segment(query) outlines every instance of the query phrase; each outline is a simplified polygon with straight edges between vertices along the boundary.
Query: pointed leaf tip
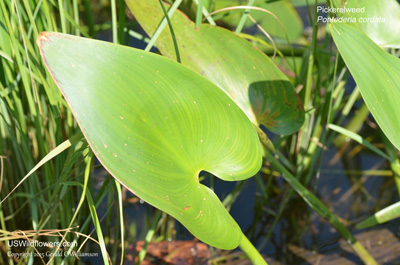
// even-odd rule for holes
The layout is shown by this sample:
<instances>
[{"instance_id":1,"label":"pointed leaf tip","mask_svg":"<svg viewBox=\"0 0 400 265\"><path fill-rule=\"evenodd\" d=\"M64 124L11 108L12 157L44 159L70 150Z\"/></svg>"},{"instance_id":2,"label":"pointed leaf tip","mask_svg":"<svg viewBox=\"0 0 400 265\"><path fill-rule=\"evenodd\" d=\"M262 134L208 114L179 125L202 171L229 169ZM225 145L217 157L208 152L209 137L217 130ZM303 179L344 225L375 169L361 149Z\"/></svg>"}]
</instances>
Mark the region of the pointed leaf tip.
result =
<instances>
[{"instance_id":1,"label":"pointed leaf tip","mask_svg":"<svg viewBox=\"0 0 400 265\"><path fill-rule=\"evenodd\" d=\"M42 55L49 70L69 105L77 122L98 159L112 175L146 202L166 212L178 220L199 239L213 246L224 249L234 249L240 244L242 232L240 228L229 214L213 191L199 182L198 175L203 170L211 173L224 180L236 181L248 178L256 174L262 165L262 149L252 124L231 98L212 83L191 70L165 57L124 46L57 33L49 33L40 38Z\"/></svg>"},{"instance_id":2,"label":"pointed leaf tip","mask_svg":"<svg viewBox=\"0 0 400 265\"><path fill-rule=\"evenodd\" d=\"M50 33L51 32L49 32L44 31L40 33L37 38L37 44L40 48L41 47L41 43L44 41L46 41L49 39L47 38Z\"/></svg>"}]
</instances>

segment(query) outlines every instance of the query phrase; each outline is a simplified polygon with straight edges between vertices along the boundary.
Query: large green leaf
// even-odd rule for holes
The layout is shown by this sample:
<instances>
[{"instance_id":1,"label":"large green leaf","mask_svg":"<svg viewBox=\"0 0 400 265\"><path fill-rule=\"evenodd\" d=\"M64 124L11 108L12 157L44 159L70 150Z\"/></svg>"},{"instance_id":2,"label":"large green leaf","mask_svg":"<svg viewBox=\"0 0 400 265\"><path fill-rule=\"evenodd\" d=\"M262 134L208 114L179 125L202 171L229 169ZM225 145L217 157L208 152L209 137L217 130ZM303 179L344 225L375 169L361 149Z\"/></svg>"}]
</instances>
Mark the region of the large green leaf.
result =
<instances>
[{"instance_id":1,"label":"large green leaf","mask_svg":"<svg viewBox=\"0 0 400 265\"><path fill-rule=\"evenodd\" d=\"M227 93L242 109L253 123L265 125L271 131L280 134L290 134L298 130L304 121L304 113L302 105L296 94L292 85L285 76L268 57L249 43L228 30L206 24L202 24L199 29L195 29L195 25L183 13L176 11L171 19L179 48L182 64L203 75ZM136 1L132 0L127 0L127 4L136 18L147 33L152 36L164 15L158 0ZM169 29L165 28L155 43L163 55L175 59L176 55L171 35Z\"/></svg>"},{"instance_id":2,"label":"large green leaf","mask_svg":"<svg viewBox=\"0 0 400 265\"><path fill-rule=\"evenodd\" d=\"M343 12L337 12L337 16L342 16L349 19L349 23L359 29L380 46L385 47L393 47L400 48L400 4L395 0L376 1L370 0L333 0L334 6L338 8L347 8L338 11L345 11ZM353 12L352 8L364 8L359 12Z\"/></svg>"},{"instance_id":3,"label":"large green leaf","mask_svg":"<svg viewBox=\"0 0 400 265\"><path fill-rule=\"evenodd\" d=\"M400 149L400 106L399 102L400 98L400 59L397 58L387 53L364 34L357 29L344 23L334 23L331 27L331 31L335 42L340 53L354 78L369 109L382 130L397 149Z\"/></svg>"},{"instance_id":4,"label":"large green leaf","mask_svg":"<svg viewBox=\"0 0 400 265\"><path fill-rule=\"evenodd\" d=\"M262 158L262 151L256 132L247 117L233 101L215 85L191 70L162 56L123 46L56 33L41 33L38 42L44 61L67 101L80 127L93 151L105 168L126 187L147 202L175 217L202 241L219 248L230 249L237 247L241 239L241 231L212 190L199 183L198 176L201 170L210 172L222 179L231 181L245 179L255 174L261 166Z\"/></svg>"}]
</instances>

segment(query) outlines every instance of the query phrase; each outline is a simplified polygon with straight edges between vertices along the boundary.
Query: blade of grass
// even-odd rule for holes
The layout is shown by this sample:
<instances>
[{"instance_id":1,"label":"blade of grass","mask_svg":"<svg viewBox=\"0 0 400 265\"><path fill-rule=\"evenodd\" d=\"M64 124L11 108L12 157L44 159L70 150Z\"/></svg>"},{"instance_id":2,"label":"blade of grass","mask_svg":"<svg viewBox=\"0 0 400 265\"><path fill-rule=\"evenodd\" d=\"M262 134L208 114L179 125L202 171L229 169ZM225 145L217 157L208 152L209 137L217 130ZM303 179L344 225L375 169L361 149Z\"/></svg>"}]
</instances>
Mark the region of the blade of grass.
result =
<instances>
[{"instance_id":1,"label":"blade of grass","mask_svg":"<svg viewBox=\"0 0 400 265\"><path fill-rule=\"evenodd\" d=\"M126 8L126 4L124 0L120 0L119 3L119 12L118 31L118 36L119 42L120 44L124 44L124 32L126 21L126 14L125 16Z\"/></svg>"},{"instance_id":2,"label":"blade of grass","mask_svg":"<svg viewBox=\"0 0 400 265\"><path fill-rule=\"evenodd\" d=\"M152 239L154 235L155 231L155 230L160 219L163 211L157 210L157 212L154 218L151 226L147 233L145 238L145 242L143 246L138 255L138 259L136 263L136 265L140 265L140 264L144 259L146 255L147 251L147 247L149 243Z\"/></svg>"},{"instance_id":3,"label":"blade of grass","mask_svg":"<svg viewBox=\"0 0 400 265\"><path fill-rule=\"evenodd\" d=\"M110 185L109 184L109 179L111 178L106 178L106 179L99 191L96 197L95 201L95 205L96 209L98 208L103 201L105 197L109 194ZM86 217L86 218L82 225L80 227L79 233L82 233L85 229L89 227L91 217L90 215ZM83 187L82 183L77 183L77 184L70 181L71 182L65 182L64 185L68 185L79 186ZM71 254L73 250L73 248L69 248L66 257L67 257L71 256ZM68 258L66 258L62 261L61 265L65 264L66 262L68 265L67 259ZM73 242L71 243L73 243L77 242L77 238L75 238ZM80 246L82 247L84 243Z\"/></svg>"},{"instance_id":4,"label":"blade of grass","mask_svg":"<svg viewBox=\"0 0 400 265\"><path fill-rule=\"evenodd\" d=\"M125 33L127 31L129 35L130 36L139 40L143 41L143 42L148 44L150 41L150 39L149 38L144 36L144 35L132 30L128 30L127 28L124 29Z\"/></svg>"},{"instance_id":5,"label":"blade of grass","mask_svg":"<svg viewBox=\"0 0 400 265\"><path fill-rule=\"evenodd\" d=\"M0 50L0 56L4 58L12 63L14 63L14 62L10 56L4 52Z\"/></svg>"},{"instance_id":6,"label":"blade of grass","mask_svg":"<svg viewBox=\"0 0 400 265\"><path fill-rule=\"evenodd\" d=\"M113 43L118 43L118 32L117 15L116 4L115 0L111 0L111 8L112 26L112 35Z\"/></svg>"},{"instance_id":7,"label":"blade of grass","mask_svg":"<svg viewBox=\"0 0 400 265\"><path fill-rule=\"evenodd\" d=\"M165 18L167 19L168 25L170 30L174 45L176 55L178 64L179 63L181 63L181 60L178 46L176 38L172 25L170 18L166 10L162 0L159 0L159 2L161 6L164 13Z\"/></svg>"},{"instance_id":8,"label":"blade of grass","mask_svg":"<svg viewBox=\"0 0 400 265\"><path fill-rule=\"evenodd\" d=\"M370 254L354 236L350 232L338 219L317 197L306 189L287 169L280 164L280 163L270 152L266 151L266 158L272 165L276 169L282 173L282 176L289 184L303 199L306 203L322 217L326 219L344 238L357 254L366 264L376 265L378 264Z\"/></svg>"},{"instance_id":9,"label":"blade of grass","mask_svg":"<svg viewBox=\"0 0 400 265\"><path fill-rule=\"evenodd\" d=\"M74 20L77 25L79 25L79 15L78 0L73 0L73 10ZM75 35L79 36L80 32L79 28L77 26L75 29Z\"/></svg>"},{"instance_id":10,"label":"blade of grass","mask_svg":"<svg viewBox=\"0 0 400 265\"><path fill-rule=\"evenodd\" d=\"M208 15L210 14L209 13L205 7L203 5L202 11L205 18L206 16L206 18L209 23L210 24L215 26L216 24L212 17ZM197 5L199 5L199 0L194 0Z\"/></svg>"},{"instance_id":11,"label":"blade of grass","mask_svg":"<svg viewBox=\"0 0 400 265\"><path fill-rule=\"evenodd\" d=\"M90 0L83 0L83 4L85 8L84 7L85 12L85 16L87 20L87 22L89 29L89 34L91 37L95 37L96 35L95 25L93 13L94 15L94 13L92 9L91 2Z\"/></svg>"},{"instance_id":12,"label":"blade of grass","mask_svg":"<svg viewBox=\"0 0 400 265\"><path fill-rule=\"evenodd\" d=\"M68 148L73 144L80 140L83 136L80 132L78 134L72 137L59 145L44 157L28 174L24 176L20 182L13 188L9 194L4 197L0 203L1 205L23 182L39 168L46 163L64 151Z\"/></svg>"},{"instance_id":13,"label":"blade of grass","mask_svg":"<svg viewBox=\"0 0 400 265\"><path fill-rule=\"evenodd\" d=\"M120 265L123 265L124 261L125 249L125 239L124 232L125 230L123 212L123 205L121 188L121 184L115 179L114 179L117 192L117 196L119 215L120 226L121 240L121 260Z\"/></svg>"},{"instance_id":14,"label":"blade of grass","mask_svg":"<svg viewBox=\"0 0 400 265\"><path fill-rule=\"evenodd\" d=\"M92 154L90 153L88 158L89 162L86 165L86 167L84 177L84 183L82 188L83 190L77 207L76 208L75 212L69 224L68 228L71 228L75 220L76 216L77 216L82 205L83 204L87 188L89 176L90 176L90 171L93 158ZM69 231L70 230L67 230L63 237L63 238L57 247L53 252L53 253L57 253L65 240ZM51 257L49 261L48 260L49 265L56 255L51 255Z\"/></svg>"},{"instance_id":15,"label":"blade of grass","mask_svg":"<svg viewBox=\"0 0 400 265\"><path fill-rule=\"evenodd\" d=\"M100 247L103 259L103 261L105 265L109 265L108 255L105 244L101 226L97 215L96 208L91 195L89 191L86 188L85 193L89 208L93 223L97 233L99 244L100 242Z\"/></svg>"},{"instance_id":16,"label":"blade of grass","mask_svg":"<svg viewBox=\"0 0 400 265\"><path fill-rule=\"evenodd\" d=\"M247 18L250 12L250 10L249 9L245 9L244 13L243 14L235 31L236 34L239 34L242 30L245 24ZM254 0L249 0L248 2L248 6L253 6L254 2Z\"/></svg>"},{"instance_id":17,"label":"blade of grass","mask_svg":"<svg viewBox=\"0 0 400 265\"><path fill-rule=\"evenodd\" d=\"M61 29L63 33L67 33L67 29L65 15L66 12L64 10L64 1L62 0L58 0L58 5L60 17L61 25Z\"/></svg>"},{"instance_id":18,"label":"blade of grass","mask_svg":"<svg viewBox=\"0 0 400 265\"><path fill-rule=\"evenodd\" d=\"M316 56L317 40L318 25L317 18L318 15L317 10L317 5L315 5L314 13L314 17L311 16L311 12L309 12L310 20L313 24L313 32L312 39L308 61L307 73L305 83L305 88L302 94L303 103L306 113L305 120L303 126L300 130L298 142L299 148L299 159L297 159L298 165L302 163L304 159L308 156L308 147L310 143L309 140L313 131L312 128L313 120L315 116L314 112L307 114L308 110L313 109L312 94L312 87L314 71L314 61Z\"/></svg>"},{"instance_id":19,"label":"blade of grass","mask_svg":"<svg viewBox=\"0 0 400 265\"><path fill-rule=\"evenodd\" d=\"M195 28L198 29L200 27L202 19L203 2L203 0L198 0L197 6L197 10L195 24Z\"/></svg>"},{"instance_id":20,"label":"blade of grass","mask_svg":"<svg viewBox=\"0 0 400 265\"><path fill-rule=\"evenodd\" d=\"M152 47L153 47L155 42L163 30L167 23L167 17L164 17L154 34L150 41L144 50L146 51L150 51ZM178 0L174 2L174 3L170 8L168 11L168 17L171 17L176 10L182 2L182 0Z\"/></svg>"},{"instance_id":21,"label":"blade of grass","mask_svg":"<svg viewBox=\"0 0 400 265\"><path fill-rule=\"evenodd\" d=\"M364 138L357 134L342 127L332 124L328 124L327 127L328 128L332 130L342 134L359 143L363 145L380 156L381 156L388 160L389 161L391 161L391 158L386 154L382 151L377 148L365 140Z\"/></svg>"}]
</instances>

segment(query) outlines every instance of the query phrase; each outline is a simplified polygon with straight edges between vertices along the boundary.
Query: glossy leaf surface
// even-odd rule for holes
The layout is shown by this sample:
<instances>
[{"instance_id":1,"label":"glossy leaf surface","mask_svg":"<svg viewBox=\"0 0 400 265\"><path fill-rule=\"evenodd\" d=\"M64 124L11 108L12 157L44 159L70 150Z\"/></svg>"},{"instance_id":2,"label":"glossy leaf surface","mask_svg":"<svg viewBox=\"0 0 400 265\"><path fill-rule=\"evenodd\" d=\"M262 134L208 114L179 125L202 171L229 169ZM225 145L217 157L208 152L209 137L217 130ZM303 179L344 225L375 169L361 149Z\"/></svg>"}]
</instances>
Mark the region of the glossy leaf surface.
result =
<instances>
[{"instance_id":1,"label":"glossy leaf surface","mask_svg":"<svg viewBox=\"0 0 400 265\"><path fill-rule=\"evenodd\" d=\"M228 30L206 24L202 24L199 29L195 29L195 25L183 13L176 11L171 19L179 48L182 64L201 74L218 86L232 98L246 114L253 123L265 125L271 131L278 134L290 134L298 130L304 121L304 113L302 105L296 94L292 85L285 76L268 57L249 43ZM149 35L153 34L164 16L159 2L155 0L140 1L128 0L127 4L140 24ZM169 29L165 28L155 43L162 54L173 59L177 58Z\"/></svg>"},{"instance_id":2,"label":"glossy leaf surface","mask_svg":"<svg viewBox=\"0 0 400 265\"><path fill-rule=\"evenodd\" d=\"M364 101L380 127L388 138L397 149L400 149L400 106L399 102L400 98L400 59L393 56L387 53L364 34L357 29L344 23L334 23L331 27L332 34L339 51L361 91Z\"/></svg>"},{"instance_id":3,"label":"glossy leaf surface","mask_svg":"<svg viewBox=\"0 0 400 265\"><path fill-rule=\"evenodd\" d=\"M210 172L222 179L230 181L246 179L256 174L261 166L262 156L261 146L252 124L236 104L219 88L193 71L173 61L158 55L123 46L56 33L42 33L38 40L43 58L49 70L62 92L93 151L106 169L126 187L148 203L170 214L188 228L199 239L217 248L230 249L237 247L241 239L241 230L223 206L213 191L199 183L198 176L201 170Z\"/></svg>"},{"instance_id":4,"label":"glossy leaf surface","mask_svg":"<svg viewBox=\"0 0 400 265\"><path fill-rule=\"evenodd\" d=\"M337 14L339 17L342 16L346 18L354 18L356 21L350 20L349 24L353 25L363 32L376 43L380 46L385 47L391 47L400 48L400 4L395 0L377 0L373 1L369 0L333 0L334 5L339 8L346 7L347 11ZM364 8L364 10L357 12L353 12L351 8Z\"/></svg>"}]
</instances>

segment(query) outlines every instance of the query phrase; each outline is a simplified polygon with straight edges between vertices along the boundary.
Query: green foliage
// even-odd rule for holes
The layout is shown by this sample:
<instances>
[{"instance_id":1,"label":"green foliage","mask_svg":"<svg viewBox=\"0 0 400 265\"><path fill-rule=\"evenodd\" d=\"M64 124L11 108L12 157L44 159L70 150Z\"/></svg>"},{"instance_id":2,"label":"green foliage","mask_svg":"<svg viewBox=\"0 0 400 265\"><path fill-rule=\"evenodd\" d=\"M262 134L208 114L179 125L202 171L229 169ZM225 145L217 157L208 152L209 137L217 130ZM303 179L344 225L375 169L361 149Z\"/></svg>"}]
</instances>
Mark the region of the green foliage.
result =
<instances>
[{"instance_id":1,"label":"green foliage","mask_svg":"<svg viewBox=\"0 0 400 265\"><path fill-rule=\"evenodd\" d=\"M400 150L400 106L398 100L400 97L400 74L398 70L400 67L400 59L388 54L361 32L354 27L341 23L334 23L331 28L332 35L340 53L358 85L364 100L380 127L392 143Z\"/></svg>"},{"instance_id":2,"label":"green foliage","mask_svg":"<svg viewBox=\"0 0 400 265\"><path fill-rule=\"evenodd\" d=\"M340 8L345 7L348 9L357 8L364 9L359 12L338 12L337 15L348 19L348 24L356 27L377 44L382 47L400 48L400 4L395 0L376 1L362 0L354 1L356 0L333 0L334 7Z\"/></svg>"},{"instance_id":3,"label":"green foliage","mask_svg":"<svg viewBox=\"0 0 400 265\"><path fill-rule=\"evenodd\" d=\"M5 255L10 248L5 241L27 237L41 241L76 242L81 250L98 252L105 264L124 263L124 247L146 237L147 242L181 238L182 233L175 226L175 219L147 205L134 205L133 215L139 213L140 217L124 216L122 210L130 209L136 197L128 199L117 181L100 171L86 142L80 135L79 123L101 160L111 171L148 202L160 208L164 207L201 239L224 248L239 246L254 264L265 264L264 259L249 241L263 251L273 237L285 238L276 247L299 243L299 238L308 238L310 232L305 227L321 224L322 231L332 225L366 265L377 263L346 226L352 221L336 217L349 215L365 219L356 228L370 227L398 218L400 186L400 164L398 146L398 109L393 102L398 97L399 16L399 4L395 1L333 0L328 3L334 6L365 7L365 12L336 14L349 18L384 17L385 23L364 23L335 24L330 27L316 23L314 4L327 1L300 0L286 1L265 0L235 1L205 0L169 0L164 14L159 1L131 1L130 6L138 21L151 38L141 36L123 0L98 1L82 0L8 0L0 2L0 187L1 191L0 218L1 264L24 264L42 262L32 258L11 259ZM123 45L135 44L130 36L149 42L147 50L155 45L163 55L179 62L177 52L181 55L183 66L157 56L117 45L79 39L71 45L71 35L46 34L47 38L64 45L58 52L54 46L48 63L59 67L57 73L66 80L59 82L73 108L72 112L45 66L35 42L41 31L57 31L92 38L104 38ZM255 204L252 225L244 227L248 240L228 213L240 199L241 205ZM213 173L224 180L243 179L255 174L260 165L261 149L259 141L275 153L264 150L265 161L253 180L240 181L229 194L220 194L218 188L230 186L208 173L199 177L199 171L219 166ZM344 171L326 168L326 150L335 150L334 143L339 151L332 160L342 156ZM348 212L341 206L339 188L356 201L358 212ZM362 149L378 163L360 169L356 163L360 155L350 156ZM223 257L214 257L222 252L215 248L210 263L229 264L239 253L224 252ZM302 32L301 20L292 6L298 7L311 22L313 33ZM341 180L352 185L350 190L343 190L346 186L336 186L324 177L339 171ZM256 9L260 6L272 11L283 22L293 46L284 41L286 35L272 15ZM69 256L44 261L52 264L69 264L75 261ZM189 103L167 105L172 95L189 98ZM296 254L284 251L279 262L292 264ZM260 128L261 123L277 134L272 143ZM271 35L278 49L274 50L269 39L261 34L260 24ZM365 180L384 184L370 192ZM141 150L126 139L128 133L135 135ZM232 9L209 16L218 6ZM223 136L228 133L237 137L234 141L223 141ZM311 245L313 249L320 249L324 236ZM154 185L165 196L156 198L152 191ZM179 195L186 190L194 190L184 201ZM380 187L385 196L370 199ZM34 248L19 248L18 252L35 253ZM279 67L251 44L269 55L279 55L272 59ZM126 71L131 74L118 78L112 74ZM352 91L351 73L359 86ZM106 149L101 140L105 137L111 139ZM172 16L170 25L164 17L167 11ZM210 234L213 229L220 229L214 239ZM168 74L160 80L156 70ZM313 210L322 218L309 218ZM177 180L166 186L164 178ZM71 255L77 247L63 249ZM305 104L305 115L296 94ZM275 228L285 223L285 229L278 232ZM143 248L137 264L146 256ZM237 30L238 36L221 27ZM331 33L340 51L331 43ZM134 97L135 106L125 103ZM389 55L373 43L388 49ZM223 204L213 194L214 187ZM96 232L88 230L93 222ZM369 108L378 123L369 116ZM383 205L391 205L374 214ZM74 89L91 93L74 93ZM53 253L60 248L47 249ZM254 194L247 184L256 189ZM134 11L133 5L142 6Z\"/></svg>"},{"instance_id":4,"label":"green foliage","mask_svg":"<svg viewBox=\"0 0 400 265\"><path fill-rule=\"evenodd\" d=\"M276 41L287 43L287 37L292 44L302 35L303 29L303 23L299 15L293 6L294 3L288 0L272 1L263 1L259 0L255 2L254 6L260 8L260 10L251 10L249 12L254 20L270 35L277 38ZM236 27L240 20L244 9L233 10L229 13L225 12L221 20L231 27ZM234 0L236 1L228 0L224 0L220 1L214 1L213 10L216 11L223 8L247 5L248 1ZM251 19L248 18L245 25L247 29L254 25ZM273 14L267 14L262 11L262 9L270 12ZM255 35L261 35L259 32Z\"/></svg>"},{"instance_id":5,"label":"green foliage","mask_svg":"<svg viewBox=\"0 0 400 265\"><path fill-rule=\"evenodd\" d=\"M66 35L43 33L38 40L46 64L70 105L75 117L91 147L106 169L126 187L150 204L167 212L185 225L195 236L211 245L221 248L232 249L240 244L241 230L222 205L216 195L205 186L199 183L198 174L203 170L210 172L225 180L240 180L253 176L261 167L261 146L251 123L231 99L210 82L188 69L161 56L121 46Z\"/></svg>"},{"instance_id":6,"label":"green foliage","mask_svg":"<svg viewBox=\"0 0 400 265\"><path fill-rule=\"evenodd\" d=\"M83 252L87 249L83 242L89 231L91 219L87 203L75 210L82 191L64 184L70 181L83 182L85 169L88 162L87 156L89 151L87 144L82 143L79 131L68 107L59 90L46 70L36 45L36 39L39 33L44 30L58 31L63 29L65 33L71 33L89 36L81 23L78 11L78 1L72 0L58 1L65 4L61 17L57 1L16 0L0 1L0 177L1 202L0 207L0 240L6 251L32 253L23 258L12 259L2 250L0 257L0 264L23 264L42 262L33 258L34 248L11 249L5 241L12 239L24 240L28 237L32 240L38 240L42 242L74 242L80 245ZM92 207L98 208L107 193L112 197L112 190L106 181L102 190L96 192ZM72 255L53 257L52 264L73 263L74 258L71 253L79 249L75 246L64 250ZM92 180L86 189L93 194ZM53 254L57 248L45 249Z\"/></svg>"},{"instance_id":7,"label":"green foliage","mask_svg":"<svg viewBox=\"0 0 400 265\"><path fill-rule=\"evenodd\" d=\"M253 46L233 33L223 28L202 24L199 29L195 29L195 25L183 13L176 11L171 19L177 41L182 64L192 69L207 78L228 94L241 108L255 125L262 124L274 133L281 134L291 134L297 131L304 122L304 111L301 103L296 94L292 85L285 76L268 57ZM126 3L136 18L149 35L153 35L163 17L162 11L158 1L130 1ZM164 56L175 59L176 53L171 34L168 29L164 29L156 41L157 46Z\"/></svg>"}]
</instances>

